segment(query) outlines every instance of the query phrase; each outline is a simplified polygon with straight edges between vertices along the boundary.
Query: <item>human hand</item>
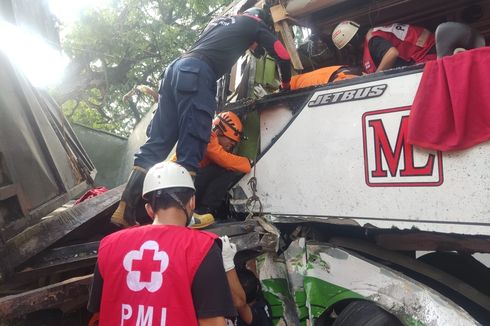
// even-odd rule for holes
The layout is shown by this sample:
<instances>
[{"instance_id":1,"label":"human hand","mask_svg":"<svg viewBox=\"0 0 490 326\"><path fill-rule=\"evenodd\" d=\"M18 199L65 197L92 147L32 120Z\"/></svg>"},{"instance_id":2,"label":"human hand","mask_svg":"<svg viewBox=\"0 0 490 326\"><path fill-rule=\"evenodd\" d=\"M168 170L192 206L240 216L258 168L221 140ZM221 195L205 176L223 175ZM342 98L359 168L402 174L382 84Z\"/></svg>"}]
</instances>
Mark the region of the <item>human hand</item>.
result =
<instances>
[{"instance_id":1,"label":"human hand","mask_svg":"<svg viewBox=\"0 0 490 326\"><path fill-rule=\"evenodd\" d=\"M285 83L287 82L281 82L281 84L279 88L279 91L282 92L288 91L292 88L291 87L289 82Z\"/></svg>"},{"instance_id":2,"label":"human hand","mask_svg":"<svg viewBox=\"0 0 490 326\"><path fill-rule=\"evenodd\" d=\"M225 271L226 272L231 271L230 270L235 268L234 261L234 257L237 251L236 245L235 244L230 242L228 236L222 236L224 237L220 237L220 238L222 242L222 248L223 264Z\"/></svg>"}]
</instances>

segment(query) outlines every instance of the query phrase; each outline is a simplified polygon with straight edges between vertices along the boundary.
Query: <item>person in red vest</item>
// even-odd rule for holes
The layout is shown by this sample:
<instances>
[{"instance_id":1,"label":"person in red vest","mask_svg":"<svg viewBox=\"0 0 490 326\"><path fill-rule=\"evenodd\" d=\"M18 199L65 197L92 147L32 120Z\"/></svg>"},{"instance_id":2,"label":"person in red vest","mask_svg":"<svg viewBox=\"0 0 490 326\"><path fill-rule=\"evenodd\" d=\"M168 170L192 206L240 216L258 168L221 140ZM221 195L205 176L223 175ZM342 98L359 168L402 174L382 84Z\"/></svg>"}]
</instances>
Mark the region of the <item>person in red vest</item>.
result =
<instances>
[{"instance_id":1,"label":"person in red vest","mask_svg":"<svg viewBox=\"0 0 490 326\"><path fill-rule=\"evenodd\" d=\"M99 313L99 325L155 325L178 326L182 325L217 326L225 326L225 318L236 315L223 265L220 241L214 234L187 228L195 205L194 186L191 176L185 168L171 161L155 164L148 172L144 180L142 195L146 203L145 207L149 216L153 217L153 224L129 228L109 235L101 241L87 310Z\"/></svg>"},{"instance_id":2,"label":"person in red vest","mask_svg":"<svg viewBox=\"0 0 490 326\"><path fill-rule=\"evenodd\" d=\"M365 34L360 32L360 25L352 21L342 21L334 30L332 34L332 41L339 50L346 48L356 51L363 48L363 54L362 63L366 73L372 73L398 67L410 65L436 59L435 38L434 34L426 29L421 27L410 25L397 23L386 26L375 27L368 30Z\"/></svg>"}]
</instances>

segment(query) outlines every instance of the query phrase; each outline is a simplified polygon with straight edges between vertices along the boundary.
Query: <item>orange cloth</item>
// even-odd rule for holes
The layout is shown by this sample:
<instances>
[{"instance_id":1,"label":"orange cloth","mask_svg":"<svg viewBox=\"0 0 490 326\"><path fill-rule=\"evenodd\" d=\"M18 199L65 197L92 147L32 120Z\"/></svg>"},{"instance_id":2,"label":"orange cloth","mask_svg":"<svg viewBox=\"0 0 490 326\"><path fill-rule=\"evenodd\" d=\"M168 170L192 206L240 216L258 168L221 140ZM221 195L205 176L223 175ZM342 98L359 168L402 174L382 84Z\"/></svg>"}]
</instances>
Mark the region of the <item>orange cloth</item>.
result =
<instances>
[{"instance_id":1,"label":"orange cloth","mask_svg":"<svg viewBox=\"0 0 490 326\"><path fill-rule=\"evenodd\" d=\"M231 170L237 172L246 173L250 172L251 168L250 162L248 158L230 153L225 150L219 143L217 134L214 132L212 132L203 160L199 163L201 168L213 163L226 169ZM170 160L174 161L178 160L176 154L174 154Z\"/></svg>"},{"instance_id":2,"label":"orange cloth","mask_svg":"<svg viewBox=\"0 0 490 326\"><path fill-rule=\"evenodd\" d=\"M329 66L312 71L307 73L296 75L291 77L290 85L292 90L325 84L329 82L331 78L338 70L345 66ZM352 78L357 76L344 73L340 73L338 77L334 80L340 80Z\"/></svg>"}]
</instances>

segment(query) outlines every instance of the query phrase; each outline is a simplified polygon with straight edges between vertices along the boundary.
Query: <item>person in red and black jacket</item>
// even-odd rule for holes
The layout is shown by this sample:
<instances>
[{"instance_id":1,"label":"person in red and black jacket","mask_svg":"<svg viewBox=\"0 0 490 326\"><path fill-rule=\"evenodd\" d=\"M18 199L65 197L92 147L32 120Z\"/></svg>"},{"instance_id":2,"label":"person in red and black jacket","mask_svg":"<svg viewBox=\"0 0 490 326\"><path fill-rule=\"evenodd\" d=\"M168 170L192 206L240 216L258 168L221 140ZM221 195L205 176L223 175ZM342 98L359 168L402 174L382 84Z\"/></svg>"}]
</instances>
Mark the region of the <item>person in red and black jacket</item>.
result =
<instances>
[{"instance_id":1,"label":"person in red and black jacket","mask_svg":"<svg viewBox=\"0 0 490 326\"><path fill-rule=\"evenodd\" d=\"M265 22L271 20L270 15L260 8L252 8L239 15L222 17L213 20L202 33L193 46L184 54L168 66L160 86L158 107L152 120L148 139L135 155L134 167L122 196L120 204L110 220L114 223L123 227L136 224L137 211L141 205L141 187L146 171L153 165L166 159L176 143L177 162L186 168L194 177L199 169L199 165L205 153L211 134L211 124L217 107L216 100L216 81L229 71L241 55L248 49L257 53L263 49L277 61L281 79L281 88L288 89L291 76L290 55Z\"/></svg>"}]
</instances>

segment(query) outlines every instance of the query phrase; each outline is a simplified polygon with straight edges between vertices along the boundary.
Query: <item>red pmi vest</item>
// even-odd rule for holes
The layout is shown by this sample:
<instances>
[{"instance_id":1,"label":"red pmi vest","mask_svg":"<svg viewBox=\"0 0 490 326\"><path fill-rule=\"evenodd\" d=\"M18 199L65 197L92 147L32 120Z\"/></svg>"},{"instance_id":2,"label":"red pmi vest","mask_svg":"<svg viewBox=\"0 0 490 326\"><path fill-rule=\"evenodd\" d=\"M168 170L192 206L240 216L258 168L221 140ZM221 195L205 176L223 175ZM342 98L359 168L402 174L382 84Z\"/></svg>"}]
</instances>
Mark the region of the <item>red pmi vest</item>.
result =
<instances>
[{"instance_id":1,"label":"red pmi vest","mask_svg":"<svg viewBox=\"0 0 490 326\"><path fill-rule=\"evenodd\" d=\"M163 326L198 325L196 314L193 303L191 288L195 273L217 237L213 234L195 230L185 227L168 225L149 225L122 230L106 237L101 241L98 257L98 267L103 280L103 284L100 314L100 325L142 325Z\"/></svg>"},{"instance_id":2,"label":"red pmi vest","mask_svg":"<svg viewBox=\"0 0 490 326\"><path fill-rule=\"evenodd\" d=\"M427 55L427 54L435 44L435 37L433 33L424 28L405 24L393 24L388 26L376 27L368 31L365 40L364 47L363 62L364 68L367 73L374 73L377 68L372 58L369 48L369 41L374 37L380 37L388 41L398 50L400 58L406 61L413 61L417 63L425 62L436 58L436 55Z\"/></svg>"}]
</instances>

